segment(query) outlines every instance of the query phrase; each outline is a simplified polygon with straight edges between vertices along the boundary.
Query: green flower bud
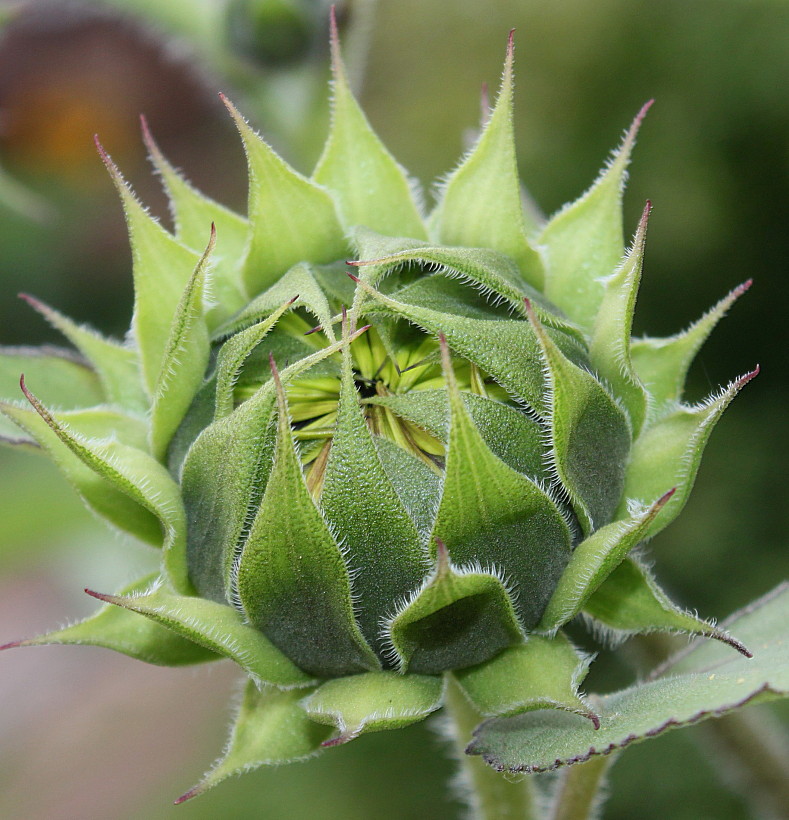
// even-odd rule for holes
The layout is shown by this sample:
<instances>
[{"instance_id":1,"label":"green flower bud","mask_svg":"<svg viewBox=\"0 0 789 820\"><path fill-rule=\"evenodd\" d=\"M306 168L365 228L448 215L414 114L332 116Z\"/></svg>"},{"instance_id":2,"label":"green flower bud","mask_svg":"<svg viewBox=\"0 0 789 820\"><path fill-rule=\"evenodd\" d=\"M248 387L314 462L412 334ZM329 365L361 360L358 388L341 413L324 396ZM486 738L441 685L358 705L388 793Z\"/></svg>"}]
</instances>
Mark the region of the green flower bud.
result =
<instances>
[{"instance_id":1,"label":"green flower bud","mask_svg":"<svg viewBox=\"0 0 789 820\"><path fill-rule=\"evenodd\" d=\"M240 217L195 191L163 158L147 131L145 138L173 205L174 235L150 217L102 150L126 211L133 252L135 303L130 345L106 339L30 299L81 353L7 351L3 370L24 374L25 404L8 397L1 410L22 432L6 437L13 444L38 444L48 452L93 510L121 529L162 549L162 570L116 595L91 593L108 605L95 616L64 630L13 644L94 643L155 663L177 665L230 657L251 679L225 757L185 800L238 770L299 759L368 731L402 727L440 708L449 672L481 715L502 716L550 706L598 720L578 689L589 663L560 631L577 614L617 634L663 630L711 636L747 651L720 629L672 605L633 550L674 520L688 498L710 430L750 373L696 406L681 397L689 363L715 324L746 286L734 291L687 331L667 339L630 339L650 205L628 250L624 246L620 197L643 109L591 189L542 225L522 209L512 130L512 39L498 97L473 149L442 184L435 208L426 220L414 184L377 139L349 89L333 32L334 113L325 150L309 180L286 165L227 101L247 154L250 184L248 216ZM82 401L68 404L78 373Z\"/></svg>"}]
</instances>

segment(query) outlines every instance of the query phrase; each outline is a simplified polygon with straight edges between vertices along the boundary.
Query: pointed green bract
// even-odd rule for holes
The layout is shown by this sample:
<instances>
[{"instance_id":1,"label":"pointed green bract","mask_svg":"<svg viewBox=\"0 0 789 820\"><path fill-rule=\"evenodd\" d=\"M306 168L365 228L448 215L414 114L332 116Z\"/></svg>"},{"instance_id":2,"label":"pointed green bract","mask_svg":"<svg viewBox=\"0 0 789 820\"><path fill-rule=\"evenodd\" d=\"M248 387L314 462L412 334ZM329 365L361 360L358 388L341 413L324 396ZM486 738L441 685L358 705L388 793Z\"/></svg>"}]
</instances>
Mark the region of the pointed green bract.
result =
<instances>
[{"instance_id":1,"label":"pointed green bract","mask_svg":"<svg viewBox=\"0 0 789 820\"><path fill-rule=\"evenodd\" d=\"M203 294L206 282L208 264L214 247L216 235L212 224L210 240L187 285L176 309L154 394L151 412L151 448L153 455L161 461L165 460L169 443L185 415L203 380L210 353L209 336L204 317L203 304Z\"/></svg>"},{"instance_id":2,"label":"pointed green bract","mask_svg":"<svg viewBox=\"0 0 789 820\"><path fill-rule=\"evenodd\" d=\"M234 661L246 671L258 686L268 684L283 688L303 687L314 681L269 642L262 633L245 623L241 614L232 607L196 597L178 595L168 589L163 579L150 578L147 586L140 586L117 595L90 594L118 608L136 613L197 645L210 651L212 657L223 656Z\"/></svg>"},{"instance_id":3,"label":"pointed green bract","mask_svg":"<svg viewBox=\"0 0 789 820\"><path fill-rule=\"evenodd\" d=\"M93 615L73 625L30 639L15 642L3 648L15 646L74 645L87 645L108 648L147 663L164 666L182 666L217 660L221 657L206 648L132 611L108 604ZM120 596L144 594L156 580L156 574L146 577L122 590Z\"/></svg>"},{"instance_id":4,"label":"pointed green bract","mask_svg":"<svg viewBox=\"0 0 789 820\"><path fill-rule=\"evenodd\" d=\"M382 234L426 239L426 233L412 194L412 188L406 175L373 131L350 90L342 61L336 28L333 24L332 42L333 93L331 127L322 155L314 172L313 179L330 191L336 199L343 225L346 229L356 225L364 225Z\"/></svg>"},{"instance_id":5,"label":"pointed green bract","mask_svg":"<svg viewBox=\"0 0 789 820\"><path fill-rule=\"evenodd\" d=\"M620 399L628 413L634 435L638 434L646 418L648 406L648 395L635 372L631 359L630 340L637 293L641 277L647 226L651 203L647 203L632 246L619 268L605 283L603 296L592 334L590 348L590 359L595 369Z\"/></svg>"},{"instance_id":6,"label":"pointed green bract","mask_svg":"<svg viewBox=\"0 0 789 820\"><path fill-rule=\"evenodd\" d=\"M433 674L446 670L483 662L503 649L523 639L522 631L510 597L502 580L492 572L476 567L456 567L451 562L445 546L438 540L435 569L422 585L386 623L385 633L391 646L391 659L403 672Z\"/></svg>"},{"instance_id":7,"label":"pointed green bract","mask_svg":"<svg viewBox=\"0 0 789 820\"><path fill-rule=\"evenodd\" d=\"M333 201L327 191L299 174L284 162L249 125L233 106L223 98L235 121L244 143L249 169L250 183L248 216L251 227L249 247L243 273L243 282L249 296L253 297L269 287L296 263L303 261L321 264L343 257L346 246Z\"/></svg>"},{"instance_id":8,"label":"pointed green bract","mask_svg":"<svg viewBox=\"0 0 789 820\"><path fill-rule=\"evenodd\" d=\"M284 764L306 759L316 754L330 733L330 729L309 719L298 702L305 696L301 690L281 691L268 687L259 690L251 680L247 685L243 701L235 719L229 740L222 757L198 784L175 801L180 803L199 795L231 776L251 771L262 766Z\"/></svg>"},{"instance_id":9,"label":"pointed green bract","mask_svg":"<svg viewBox=\"0 0 789 820\"><path fill-rule=\"evenodd\" d=\"M589 190L577 200L559 211L548 223L539 238L539 242L546 246L547 266L545 285L545 294L573 320L589 330L593 327L604 293L602 279L611 275L618 266L624 253L624 245L621 204L626 172L639 127L651 103L647 103L640 111L617 152Z\"/></svg>"},{"instance_id":10,"label":"pointed green bract","mask_svg":"<svg viewBox=\"0 0 789 820\"><path fill-rule=\"evenodd\" d=\"M622 495L625 465L630 447L630 430L624 413L598 381L588 372L569 361L555 344L538 320L531 305L527 303L529 318L541 346L548 376L548 402L550 409L551 460L560 484L567 493L586 535L610 520Z\"/></svg>"},{"instance_id":11,"label":"pointed green bract","mask_svg":"<svg viewBox=\"0 0 789 820\"><path fill-rule=\"evenodd\" d=\"M154 394L175 313L186 285L200 256L182 245L151 216L137 199L108 155L100 147L100 153L122 199L132 247L133 272L135 288L135 304L132 326L139 353L144 383L150 395Z\"/></svg>"},{"instance_id":12,"label":"pointed green bract","mask_svg":"<svg viewBox=\"0 0 789 820\"><path fill-rule=\"evenodd\" d=\"M302 706L309 717L318 723L334 726L339 733L337 737L324 743L324 745L337 745L355 738L364 732L377 731L401 728L423 719L441 706L443 690L442 678L422 675L402 675L397 673L382 671L350 676L326 682L302 701Z\"/></svg>"},{"instance_id":13,"label":"pointed green bract","mask_svg":"<svg viewBox=\"0 0 789 820\"><path fill-rule=\"evenodd\" d=\"M428 567L417 530L390 481L378 455L370 430L362 414L352 374L349 345L346 344L337 419L320 499L324 516L342 542L347 563L354 578L354 595L360 627L368 642L375 647L379 643L380 621L389 613L392 603L418 587Z\"/></svg>"},{"instance_id":14,"label":"pointed green bract","mask_svg":"<svg viewBox=\"0 0 789 820\"><path fill-rule=\"evenodd\" d=\"M124 346L104 337L88 327L79 325L33 297L25 295L24 299L75 346L94 370L102 384L105 400L133 412L147 412L148 402L143 389L137 353L131 348ZM84 406L90 403L83 397L80 403Z\"/></svg>"},{"instance_id":15,"label":"pointed green bract","mask_svg":"<svg viewBox=\"0 0 789 820\"><path fill-rule=\"evenodd\" d=\"M634 366L640 379L649 391L659 415L668 404L682 399L687 373L694 358L716 325L738 298L750 288L751 279L732 291L685 331L667 338L646 338L633 340L631 350Z\"/></svg>"},{"instance_id":16,"label":"pointed green bract","mask_svg":"<svg viewBox=\"0 0 789 820\"><path fill-rule=\"evenodd\" d=\"M431 227L442 244L489 248L506 255L515 261L525 281L538 289L543 285L544 275L542 259L526 238L518 177L512 117L513 68L513 43L511 35L497 103L474 149L445 181L436 210L431 218Z\"/></svg>"},{"instance_id":17,"label":"pointed green bract","mask_svg":"<svg viewBox=\"0 0 789 820\"><path fill-rule=\"evenodd\" d=\"M571 620L584 606L587 600L645 536L651 523L673 494L673 490L666 493L650 507L629 518L612 523L594 532L576 547L565 570L556 587L539 624L539 628L546 631L553 630Z\"/></svg>"},{"instance_id":18,"label":"pointed green bract","mask_svg":"<svg viewBox=\"0 0 789 820\"><path fill-rule=\"evenodd\" d=\"M552 638L531 635L525 643L505 650L487 663L457 671L453 674L466 695L478 711L485 716L508 716L539 709L560 709L576 713L596 721L596 717L590 705L578 694L578 688L585 677L592 659L579 653L562 633Z\"/></svg>"},{"instance_id":19,"label":"pointed green bract","mask_svg":"<svg viewBox=\"0 0 789 820\"><path fill-rule=\"evenodd\" d=\"M647 504L666 490L666 486L675 486L677 491L650 525L648 536L654 535L676 518L686 502L692 488L705 446L715 424L739 390L758 373L758 369L731 383L727 388L704 403L691 407L681 406L644 431L634 443L625 475L623 492L617 515L625 513L628 498Z\"/></svg>"},{"instance_id":20,"label":"pointed green bract","mask_svg":"<svg viewBox=\"0 0 789 820\"><path fill-rule=\"evenodd\" d=\"M584 612L596 622L620 635L659 631L684 633L712 638L728 644L750 658L750 653L741 643L713 625L677 607L659 587L647 569L635 559L629 558L617 568L584 604Z\"/></svg>"},{"instance_id":21,"label":"pointed green bract","mask_svg":"<svg viewBox=\"0 0 789 820\"><path fill-rule=\"evenodd\" d=\"M433 530L434 535L444 541L453 560L460 564L473 562L501 568L516 594L517 609L527 629L533 627L541 616L550 595L570 557L570 531L561 513L550 497L531 480L509 467L489 450L468 414L456 385L447 350L444 345L444 373L448 386L451 411L451 425L442 496Z\"/></svg>"},{"instance_id":22,"label":"pointed green bract","mask_svg":"<svg viewBox=\"0 0 789 820\"><path fill-rule=\"evenodd\" d=\"M336 676L377 668L378 661L361 635L354 614L349 573L338 545L310 495L294 445L284 395L275 370L274 378L277 383L278 424L274 463L262 500L237 563L234 591L248 619L307 672L320 676Z\"/></svg>"},{"instance_id":23,"label":"pointed green bract","mask_svg":"<svg viewBox=\"0 0 789 820\"><path fill-rule=\"evenodd\" d=\"M196 190L165 158L153 139L146 122L142 117L143 137L152 162L160 176L169 199L177 239L186 246L194 250L201 250L204 246L206 236L212 224L216 226L218 242L213 261L211 291L214 301L214 306L207 317L211 320L222 320L243 307L246 301L241 284L241 270L238 262L243 256L249 233L249 222L239 215Z\"/></svg>"}]
</instances>

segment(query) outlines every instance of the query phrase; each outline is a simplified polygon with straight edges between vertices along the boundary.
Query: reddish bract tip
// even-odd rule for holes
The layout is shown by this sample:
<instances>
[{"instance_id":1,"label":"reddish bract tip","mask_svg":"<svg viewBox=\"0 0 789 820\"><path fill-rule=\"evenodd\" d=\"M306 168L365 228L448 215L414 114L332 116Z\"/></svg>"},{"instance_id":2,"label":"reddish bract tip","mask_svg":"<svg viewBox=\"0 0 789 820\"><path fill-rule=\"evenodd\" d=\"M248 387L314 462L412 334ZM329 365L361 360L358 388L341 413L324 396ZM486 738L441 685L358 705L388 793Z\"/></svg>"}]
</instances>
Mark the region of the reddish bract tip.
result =
<instances>
[{"instance_id":1,"label":"reddish bract tip","mask_svg":"<svg viewBox=\"0 0 789 820\"><path fill-rule=\"evenodd\" d=\"M160 153L154 139L146 117L142 112L139 116L143 141L150 154L155 155L159 155Z\"/></svg>"},{"instance_id":2,"label":"reddish bract tip","mask_svg":"<svg viewBox=\"0 0 789 820\"><path fill-rule=\"evenodd\" d=\"M23 645L27 642L27 639L22 639L14 641L1 645L0 646L0 651L11 648L15 648L19 647Z\"/></svg>"},{"instance_id":3,"label":"reddish bract tip","mask_svg":"<svg viewBox=\"0 0 789 820\"><path fill-rule=\"evenodd\" d=\"M279 380L279 372L275 360L273 353L269 351L269 363L272 374L277 382Z\"/></svg>"},{"instance_id":4,"label":"reddish bract tip","mask_svg":"<svg viewBox=\"0 0 789 820\"><path fill-rule=\"evenodd\" d=\"M88 588L84 588L84 592L90 596L95 598L103 602L108 603L112 603L114 599L114 596L102 593L97 592Z\"/></svg>"},{"instance_id":5,"label":"reddish bract tip","mask_svg":"<svg viewBox=\"0 0 789 820\"><path fill-rule=\"evenodd\" d=\"M354 739L358 735L352 734L344 734L337 737L331 738L321 743L321 748L328 748L342 745Z\"/></svg>"},{"instance_id":6,"label":"reddish bract tip","mask_svg":"<svg viewBox=\"0 0 789 820\"><path fill-rule=\"evenodd\" d=\"M303 335L307 336L319 331L323 330L323 329L322 325L318 325L305 332Z\"/></svg>"},{"instance_id":7,"label":"reddish bract tip","mask_svg":"<svg viewBox=\"0 0 789 820\"><path fill-rule=\"evenodd\" d=\"M333 3L330 7L329 19L330 23L330 47L333 66L336 70L340 64L340 46L338 29L336 15L336 7Z\"/></svg>"},{"instance_id":8,"label":"reddish bract tip","mask_svg":"<svg viewBox=\"0 0 789 820\"><path fill-rule=\"evenodd\" d=\"M736 388L739 390L754 378L760 373L760 366L758 363L751 372L745 374L738 379L735 383Z\"/></svg>"},{"instance_id":9,"label":"reddish bract tip","mask_svg":"<svg viewBox=\"0 0 789 820\"><path fill-rule=\"evenodd\" d=\"M296 294L294 297L289 300L287 304L290 305L294 304L300 298L300 294Z\"/></svg>"},{"instance_id":10,"label":"reddish bract tip","mask_svg":"<svg viewBox=\"0 0 789 820\"><path fill-rule=\"evenodd\" d=\"M202 791L198 785L189 790L173 801L174 805L178 805L183 803L198 795Z\"/></svg>"},{"instance_id":11,"label":"reddish bract tip","mask_svg":"<svg viewBox=\"0 0 789 820\"><path fill-rule=\"evenodd\" d=\"M512 56L514 49L514 36L516 29L514 28L509 31L508 38L508 44L507 48L508 52L508 56Z\"/></svg>"},{"instance_id":12,"label":"reddish bract tip","mask_svg":"<svg viewBox=\"0 0 789 820\"><path fill-rule=\"evenodd\" d=\"M663 507L671 498L677 491L677 486L671 489L658 499L654 506L656 510Z\"/></svg>"},{"instance_id":13,"label":"reddish bract tip","mask_svg":"<svg viewBox=\"0 0 789 820\"><path fill-rule=\"evenodd\" d=\"M592 723L595 730L599 730L601 725L599 716L596 713L590 712L585 715Z\"/></svg>"},{"instance_id":14,"label":"reddish bract tip","mask_svg":"<svg viewBox=\"0 0 789 820\"><path fill-rule=\"evenodd\" d=\"M735 299L739 297L749 290L753 283L753 279L751 277L732 291L732 295Z\"/></svg>"},{"instance_id":15,"label":"reddish bract tip","mask_svg":"<svg viewBox=\"0 0 789 820\"><path fill-rule=\"evenodd\" d=\"M359 277L348 271L346 271L346 273L354 282L359 283L360 281Z\"/></svg>"}]
</instances>

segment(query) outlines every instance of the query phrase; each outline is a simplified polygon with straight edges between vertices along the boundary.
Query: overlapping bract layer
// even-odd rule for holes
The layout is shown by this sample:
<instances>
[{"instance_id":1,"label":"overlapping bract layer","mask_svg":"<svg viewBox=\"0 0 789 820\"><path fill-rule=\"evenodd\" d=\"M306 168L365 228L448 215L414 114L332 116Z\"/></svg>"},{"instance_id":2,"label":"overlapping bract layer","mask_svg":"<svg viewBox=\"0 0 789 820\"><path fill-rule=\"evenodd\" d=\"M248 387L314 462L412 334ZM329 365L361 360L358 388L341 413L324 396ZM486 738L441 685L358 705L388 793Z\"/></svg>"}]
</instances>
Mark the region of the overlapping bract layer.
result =
<instances>
[{"instance_id":1,"label":"overlapping bract layer","mask_svg":"<svg viewBox=\"0 0 789 820\"><path fill-rule=\"evenodd\" d=\"M496 717L552 706L597 720L578 690L589 663L558 630L579 612L614 632L681 631L736 641L670 602L633 550L678 515L694 482L703 445L719 416L751 373L698 406L682 404L684 378L694 353L740 291L735 291L688 331L668 339L630 339L649 208L628 251L622 237L621 196L627 164L643 112L590 190L543 225L531 224L522 213L512 130L512 45L510 41L500 94L474 148L442 185L433 215L424 223L412 183L373 133L347 87L335 36L333 120L326 148L312 179L300 175L279 158L228 102L246 149L251 182L247 220L194 191L144 134L171 200L176 233L168 232L141 206L105 152L101 153L121 194L131 235L136 296L131 341L117 344L29 300L80 351L10 349L0 356L4 415L15 424L7 443L45 448L91 508L116 527L163 549L162 572L115 595L94 594L108 606L83 623L19 644L94 643L158 664L184 664L230 657L248 673L251 681L226 756L189 797L237 770L304 757L366 731L402 726L426 716L443 702L442 672L450 671L481 715ZM21 370L26 403L14 399Z\"/></svg>"}]
</instances>

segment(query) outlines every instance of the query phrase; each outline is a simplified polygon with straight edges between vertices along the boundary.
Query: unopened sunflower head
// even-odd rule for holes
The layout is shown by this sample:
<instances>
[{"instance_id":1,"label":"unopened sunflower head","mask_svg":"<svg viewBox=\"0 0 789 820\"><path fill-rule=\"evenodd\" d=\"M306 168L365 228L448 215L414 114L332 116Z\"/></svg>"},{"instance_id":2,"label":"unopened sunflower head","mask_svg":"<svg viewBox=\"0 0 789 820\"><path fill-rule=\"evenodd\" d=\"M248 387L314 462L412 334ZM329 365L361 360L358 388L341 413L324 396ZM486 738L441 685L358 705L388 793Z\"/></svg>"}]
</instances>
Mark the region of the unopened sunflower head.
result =
<instances>
[{"instance_id":1,"label":"unopened sunflower head","mask_svg":"<svg viewBox=\"0 0 789 820\"><path fill-rule=\"evenodd\" d=\"M236 771L302 758L368 731L405 726L439 708L449 672L481 715L494 717L554 706L596 720L578 689L588 665L560 629L580 613L609 633L677 631L737 641L668 601L635 549L674 520L687 500L710 429L751 373L697 405L683 404L684 381L692 359L712 328L746 286L734 290L688 330L668 338L631 339L631 324L642 266L649 205L627 250L623 243L621 198L629 157L646 106L588 192L545 222L523 208L512 133L512 42L510 38L501 87L475 146L438 188L435 208L426 220L414 185L374 134L348 88L335 35L333 39L333 116L325 150L310 179L289 168L226 100L246 150L251 185L246 219L197 193L163 158L146 129L145 140L172 202L175 232L170 234L144 210L104 151L100 151L124 202L133 251L135 309L130 337L121 345L29 300L80 352L5 350L2 369L23 378L24 403L7 391L2 412L21 429L7 441L47 451L94 511L122 530L162 549L162 570L115 595L90 593L108 605L80 625L12 645L92 642L158 664L186 664L231 657L251 679L225 756L189 797Z\"/></svg>"}]
</instances>

